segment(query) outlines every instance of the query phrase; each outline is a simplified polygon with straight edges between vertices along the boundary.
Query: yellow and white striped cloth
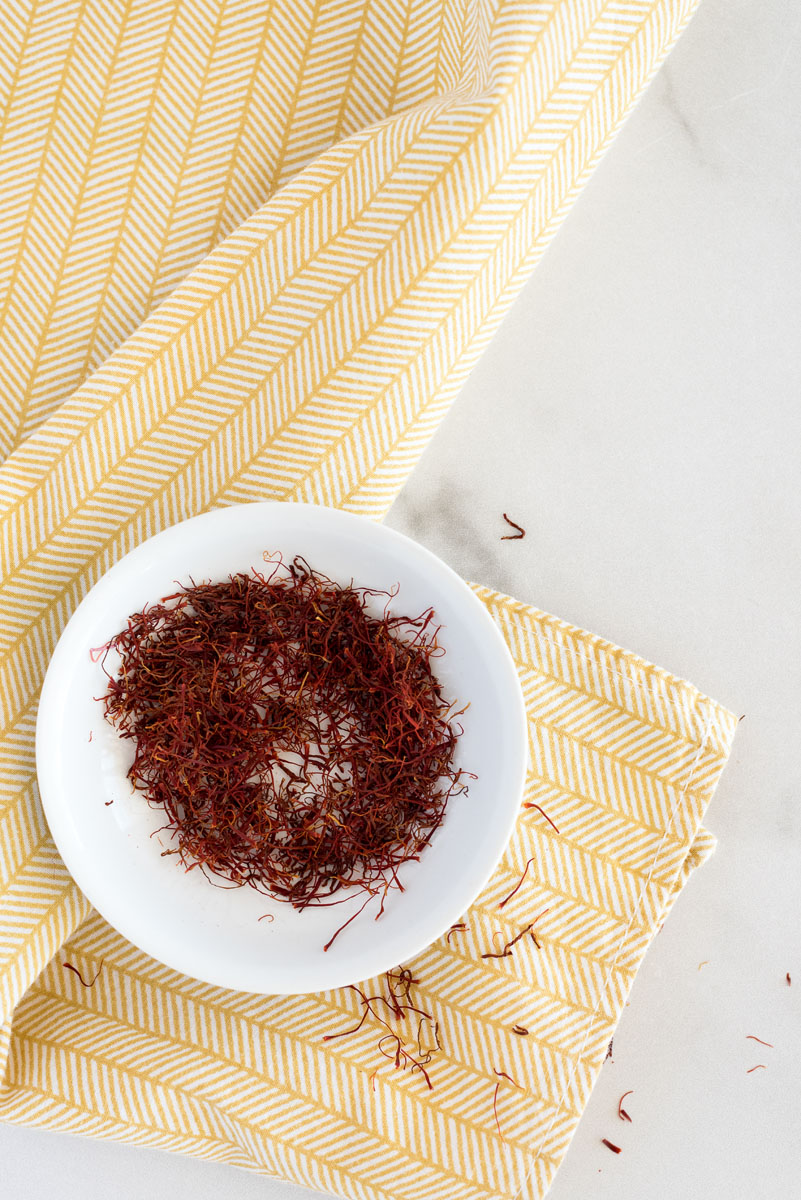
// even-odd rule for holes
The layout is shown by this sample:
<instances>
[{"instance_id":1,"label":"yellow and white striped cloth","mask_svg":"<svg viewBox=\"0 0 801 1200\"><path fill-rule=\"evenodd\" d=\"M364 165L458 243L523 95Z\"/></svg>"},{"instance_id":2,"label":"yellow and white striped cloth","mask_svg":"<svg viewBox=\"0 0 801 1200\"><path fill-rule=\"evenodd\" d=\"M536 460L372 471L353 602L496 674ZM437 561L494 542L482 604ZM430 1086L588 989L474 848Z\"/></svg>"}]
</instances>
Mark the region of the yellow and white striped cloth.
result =
<instances>
[{"instance_id":1,"label":"yellow and white striped cloth","mask_svg":"<svg viewBox=\"0 0 801 1200\"><path fill-rule=\"evenodd\" d=\"M559 834L533 808L525 810L500 869L466 917L468 931L431 947L413 961L422 1006L437 1014L444 1048L432 1064L433 1092L377 1055L375 1030L323 1044L320 1034L344 1027L358 1007L351 991L280 999L231 994L180 976L141 954L93 914L65 871L48 835L36 791L32 743L38 690L58 633L84 593L118 557L159 528L213 506L255 499L309 500L381 517L601 152L690 14L692 0L5 0L0 18L1 169L0 398L0 638L3 744L0 785L0 1114L4 1119L158 1146L239 1164L359 1200L542 1197L568 1145L638 965L666 909L712 844L699 823L730 749L734 718L692 687L591 636L508 598L477 589L509 641L529 704L531 764L526 796L549 814ZM482 960L496 929L511 933L540 910L539 949L525 941L513 958ZM501 913L497 906L531 858L530 882ZM492 1109L499 1069L526 1088L499 1087L500 1138ZM104 964L91 990L62 968L66 959L91 975Z\"/></svg>"}]
</instances>

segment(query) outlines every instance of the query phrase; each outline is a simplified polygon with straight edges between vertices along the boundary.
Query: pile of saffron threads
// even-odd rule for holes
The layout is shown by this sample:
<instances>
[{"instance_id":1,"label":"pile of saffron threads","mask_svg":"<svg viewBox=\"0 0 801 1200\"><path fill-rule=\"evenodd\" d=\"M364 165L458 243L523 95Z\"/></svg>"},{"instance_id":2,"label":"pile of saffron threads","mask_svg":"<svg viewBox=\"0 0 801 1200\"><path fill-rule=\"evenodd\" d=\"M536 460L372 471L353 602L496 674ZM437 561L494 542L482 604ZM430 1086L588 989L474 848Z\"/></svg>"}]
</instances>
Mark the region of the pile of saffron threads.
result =
<instances>
[{"instance_id":1,"label":"pile of saffron threads","mask_svg":"<svg viewBox=\"0 0 801 1200\"><path fill-rule=\"evenodd\" d=\"M192 584L135 614L102 652L120 654L120 664L103 697L106 719L136 745L128 777L153 807L163 810L176 853L187 870L197 866L235 886L248 885L299 908L326 903L339 890L354 887L384 900L390 887L401 887L397 872L404 863L417 859L442 821L449 798L465 790L464 773L453 765L460 725L433 672L431 659L441 654L431 608L415 618L388 613L393 594L337 585L297 557L290 563L272 559L269 574L239 573L222 582ZM372 615L367 604L385 597L383 613Z\"/></svg>"}]
</instances>

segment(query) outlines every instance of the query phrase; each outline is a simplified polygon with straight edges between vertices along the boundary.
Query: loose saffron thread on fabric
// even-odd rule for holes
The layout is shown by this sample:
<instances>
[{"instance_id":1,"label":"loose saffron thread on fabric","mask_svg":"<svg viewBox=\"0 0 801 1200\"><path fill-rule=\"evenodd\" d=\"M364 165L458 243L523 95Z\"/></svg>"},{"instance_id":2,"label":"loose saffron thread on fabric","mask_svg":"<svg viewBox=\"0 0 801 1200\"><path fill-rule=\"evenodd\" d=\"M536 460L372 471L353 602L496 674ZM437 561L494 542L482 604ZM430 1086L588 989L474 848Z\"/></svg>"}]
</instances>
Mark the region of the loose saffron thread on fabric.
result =
<instances>
[{"instance_id":1,"label":"loose saffron thread on fabric","mask_svg":"<svg viewBox=\"0 0 801 1200\"><path fill-rule=\"evenodd\" d=\"M454 933L465 932L468 930L468 925L462 921L451 926L446 935L446 942L450 945L450 941L451 937Z\"/></svg>"},{"instance_id":2,"label":"loose saffron thread on fabric","mask_svg":"<svg viewBox=\"0 0 801 1200\"><path fill-rule=\"evenodd\" d=\"M518 532L511 534L502 536L501 540L520 540L526 536L526 530L514 521L504 512L502 515L505 522L512 528Z\"/></svg>"},{"instance_id":3,"label":"loose saffron thread on fabric","mask_svg":"<svg viewBox=\"0 0 801 1200\"><path fill-rule=\"evenodd\" d=\"M528 1090L520 1084L505 1072L496 1068L493 1068L495 1075L499 1077L499 1081L495 1085L493 1100L493 1109L494 1117L499 1136L502 1141L506 1142L500 1123L498 1111L498 1101L500 1085L500 1079L506 1080L522 1091Z\"/></svg>"},{"instance_id":4,"label":"loose saffron thread on fabric","mask_svg":"<svg viewBox=\"0 0 801 1200\"><path fill-rule=\"evenodd\" d=\"M529 1036L529 1030L525 1027L519 1024L515 1024L517 1025L512 1026L512 1032L520 1036Z\"/></svg>"},{"instance_id":5,"label":"loose saffron thread on fabric","mask_svg":"<svg viewBox=\"0 0 801 1200\"><path fill-rule=\"evenodd\" d=\"M506 1142L506 1138L505 1138L501 1128L499 1117L497 1104L500 1086L500 1082L496 1082L494 1090L493 1103L493 1112L498 1134L502 1141Z\"/></svg>"},{"instance_id":6,"label":"loose saffron thread on fabric","mask_svg":"<svg viewBox=\"0 0 801 1200\"><path fill-rule=\"evenodd\" d=\"M502 958L512 956L514 946L532 929L533 922L524 928L504 945L501 951L495 952L486 952L481 955L481 959Z\"/></svg>"},{"instance_id":7,"label":"loose saffron thread on fabric","mask_svg":"<svg viewBox=\"0 0 801 1200\"><path fill-rule=\"evenodd\" d=\"M439 1023L434 1016L413 1003L412 988L419 983L408 968L397 967L384 973L387 995L380 992L369 996L358 985L349 985L348 989L356 994L362 1009L360 1020L353 1027L323 1036L322 1040L326 1042L353 1035L362 1029L370 1017L387 1031L379 1038L376 1048L382 1056L393 1062L395 1069L417 1071L422 1075L430 1091L434 1088L427 1069L435 1053L442 1051L439 1033ZM412 1050L408 1048L412 1041L403 1039L388 1021L385 1010L391 1018L404 1021L409 1013L418 1017ZM376 1068L370 1077L374 1092Z\"/></svg>"},{"instance_id":8,"label":"loose saffron thread on fabric","mask_svg":"<svg viewBox=\"0 0 801 1200\"><path fill-rule=\"evenodd\" d=\"M265 556L270 572L233 575L223 582L191 584L136 613L109 643L92 651L93 661L101 661L109 683L103 700L107 720L136 746L129 777L151 806L162 810L182 865L234 886L249 885L298 909L348 901L354 888L380 900L380 917L389 888L403 889L397 873L403 864L417 860L442 822L449 799L466 791L469 773L453 764L462 711L444 696L431 664L443 654L432 608L415 617L393 615L389 608L398 593L339 585L311 568L304 560ZM119 667L112 676L105 664L110 652L119 655ZM327 942L326 950L353 918L348 918ZM350 895L331 901L330 896L347 888Z\"/></svg>"},{"instance_id":9,"label":"loose saffron thread on fabric","mask_svg":"<svg viewBox=\"0 0 801 1200\"><path fill-rule=\"evenodd\" d=\"M622 1120L632 1123L632 1119L625 1109L622 1106L624 1101L628 1095L633 1094L633 1090L625 1091L618 1102L618 1117Z\"/></svg>"},{"instance_id":10,"label":"loose saffron thread on fabric","mask_svg":"<svg viewBox=\"0 0 801 1200\"><path fill-rule=\"evenodd\" d=\"M526 863L522 874L518 882L511 892L498 904L498 908L501 909L513 898L522 885L527 875L529 868L535 860L531 857Z\"/></svg>"},{"instance_id":11,"label":"loose saffron thread on fabric","mask_svg":"<svg viewBox=\"0 0 801 1200\"><path fill-rule=\"evenodd\" d=\"M84 979L80 970L68 962L62 964L63 968L75 974L86 989L94 986L102 970L104 960L102 958L95 974L92 979L88 981Z\"/></svg>"},{"instance_id":12,"label":"loose saffron thread on fabric","mask_svg":"<svg viewBox=\"0 0 801 1200\"><path fill-rule=\"evenodd\" d=\"M526 1091L525 1087L519 1083L504 1071L494 1068L494 1072L498 1077L506 1080L521 1090Z\"/></svg>"},{"instance_id":13,"label":"loose saffron thread on fabric","mask_svg":"<svg viewBox=\"0 0 801 1200\"><path fill-rule=\"evenodd\" d=\"M539 942L532 929L540 919L551 910L547 907L531 922L527 925L503 946L502 950L498 952L487 952L481 955L481 959L500 958L504 958L512 955L514 946L528 933L538 949L542 949Z\"/></svg>"},{"instance_id":14,"label":"loose saffron thread on fabric","mask_svg":"<svg viewBox=\"0 0 801 1200\"><path fill-rule=\"evenodd\" d=\"M559 834L560 830L540 805L533 802L524 802L523 807L527 809L533 809L539 812L549 824L550 824L557 834Z\"/></svg>"}]
</instances>

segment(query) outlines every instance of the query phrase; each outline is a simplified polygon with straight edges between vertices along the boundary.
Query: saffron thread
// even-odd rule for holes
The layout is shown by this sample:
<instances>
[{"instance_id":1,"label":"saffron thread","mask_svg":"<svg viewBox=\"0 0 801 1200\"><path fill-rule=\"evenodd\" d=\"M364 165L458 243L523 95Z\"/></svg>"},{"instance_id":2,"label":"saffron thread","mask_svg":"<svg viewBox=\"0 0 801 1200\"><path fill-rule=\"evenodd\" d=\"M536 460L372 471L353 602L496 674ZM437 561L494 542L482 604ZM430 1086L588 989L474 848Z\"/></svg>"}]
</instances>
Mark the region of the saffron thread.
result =
<instances>
[{"instance_id":1,"label":"saffron thread","mask_svg":"<svg viewBox=\"0 0 801 1200\"><path fill-rule=\"evenodd\" d=\"M504 512L502 515L505 522L512 528L518 532L502 536L501 540L520 540L526 536L526 530L514 521Z\"/></svg>"},{"instance_id":2,"label":"saffron thread","mask_svg":"<svg viewBox=\"0 0 801 1200\"><path fill-rule=\"evenodd\" d=\"M68 970L75 974L79 979L82 985L86 988L94 986L101 972L104 960L102 958L94 976L89 982L85 980L80 970L68 962L62 964L63 968Z\"/></svg>"},{"instance_id":3,"label":"saffron thread","mask_svg":"<svg viewBox=\"0 0 801 1200\"><path fill-rule=\"evenodd\" d=\"M631 1123L632 1119L625 1109L622 1106L623 1102L628 1095L633 1094L633 1090L625 1091L618 1102L618 1115L620 1119Z\"/></svg>"},{"instance_id":4,"label":"saffron thread","mask_svg":"<svg viewBox=\"0 0 801 1200\"><path fill-rule=\"evenodd\" d=\"M451 926L446 935L446 942L450 945L451 936L455 933L467 931L468 927L464 921Z\"/></svg>"},{"instance_id":5,"label":"saffron thread","mask_svg":"<svg viewBox=\"0 0 801 1200\"><path fill-rule=\"evenodd\" d=\"M527 861L522 874L518 882L512 891L499 903L498 908L501 909L512 899L522 885L526 877L529 868L535 859L531 858L527 860Z\"/></svg>"},{"instance_id":6,"label":"saffron thread","mask_svg":"<svg viewBox=\"0 0 801 1200\"><path fill-rule=\"evenodd\" d=\"M555 831L558 835L561 832L553 821L544 810L537 804L533 802L525 802L523 807L527 809L534 809L539 812Z\"/></svg>"}]
</instances>

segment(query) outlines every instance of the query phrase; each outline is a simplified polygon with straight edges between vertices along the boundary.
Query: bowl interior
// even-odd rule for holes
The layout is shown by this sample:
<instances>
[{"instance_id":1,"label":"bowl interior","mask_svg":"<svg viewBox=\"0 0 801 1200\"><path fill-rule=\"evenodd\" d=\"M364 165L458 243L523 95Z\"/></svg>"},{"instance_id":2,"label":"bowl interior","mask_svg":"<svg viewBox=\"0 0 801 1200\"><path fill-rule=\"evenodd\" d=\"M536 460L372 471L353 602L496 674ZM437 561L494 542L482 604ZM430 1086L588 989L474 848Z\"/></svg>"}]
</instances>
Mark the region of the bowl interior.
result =
<instances>
[{"instance_id":1,"label":"bowl interior","mask_svg":"<svg viewBox=\"0 0 801 1200\"><path fill-rule=\"evenodd\" d=\"M483 606L463 581L435 556L402 535L362 518L316 506L266 503L220 509L175 526L150 539L117 563L95 586L72 617L54 653L42 692L37 727L37 763L42 799L53 836L70 872L95 908L129 940L165 964L213 984L252 992L291 993L321 990L364 979L408 959L455 923L487 881L509 838L519 805L526 762L525 713L517 675L503 639ZM385 589L401 585L390 611L415 615L432 604L442 628L438 638L446 652L434 667L448 697L469 703L456 763L478 775L466 794L451 799L442 825L418 863L406 864L400 876L405 890L390 892L380 921L375 900L340 934L327 954L322 949L335 929L364 902L358 893L339 906L298 912L247 887L214 886L199 870L185 871L174 856L162 856L165 845L156 832L164 819L132 788L126 776L133 749L105 722L99 698L107 685L102 669L90 653L121 629L131 613L175 590L175 582L222 579L233 572L264 568L264 552L304 556L312 566L339 582Z\"/></svg>"}]
</instances>

